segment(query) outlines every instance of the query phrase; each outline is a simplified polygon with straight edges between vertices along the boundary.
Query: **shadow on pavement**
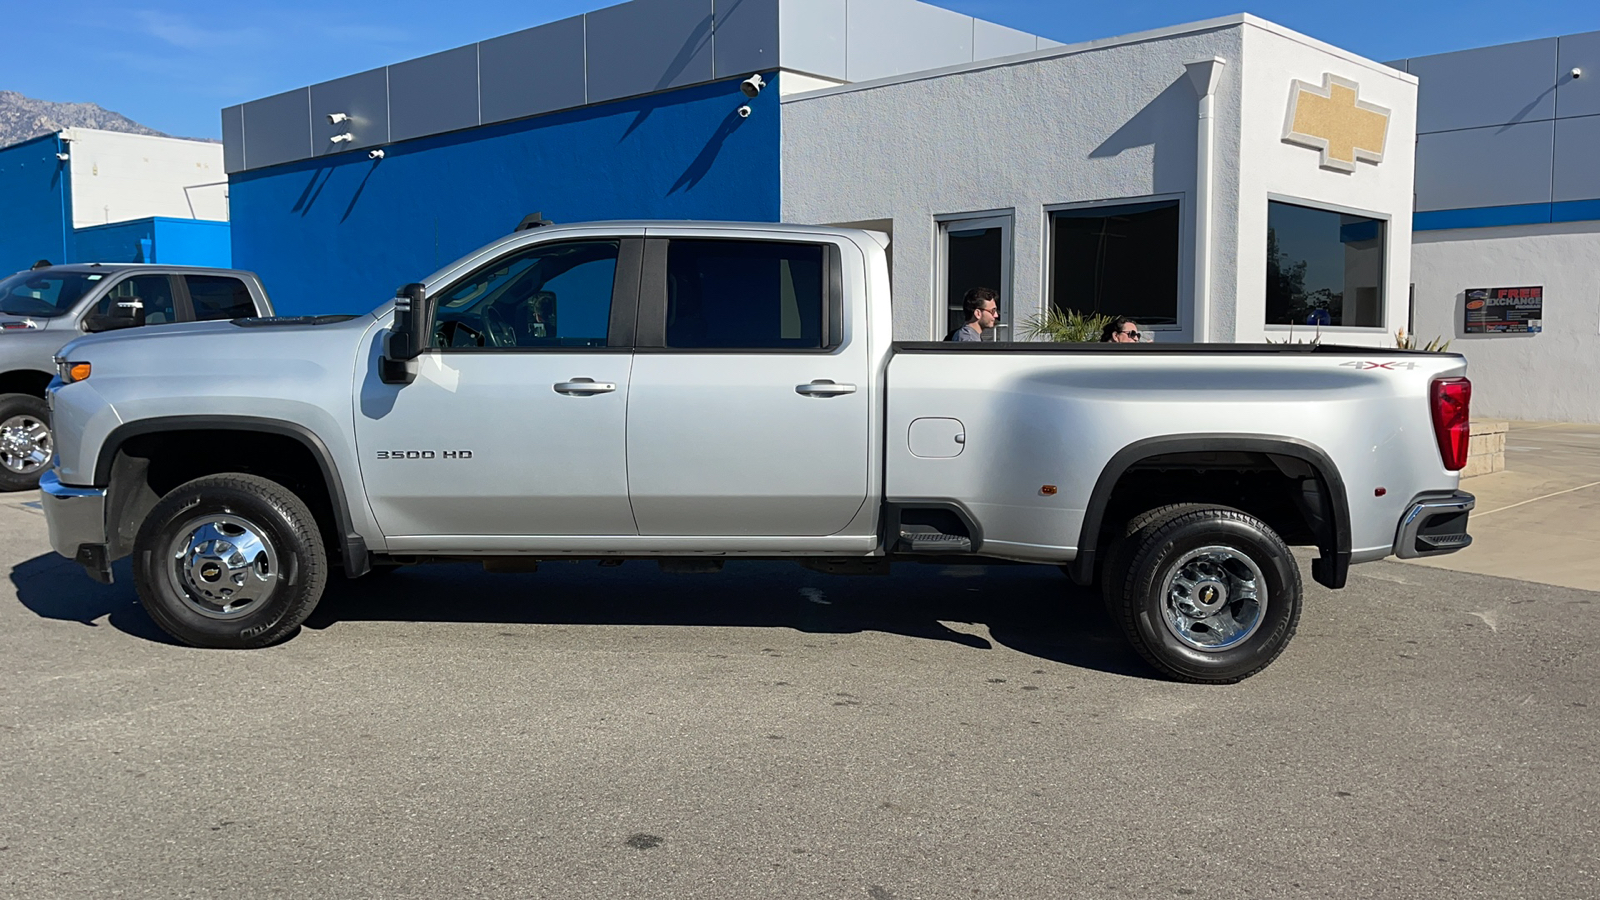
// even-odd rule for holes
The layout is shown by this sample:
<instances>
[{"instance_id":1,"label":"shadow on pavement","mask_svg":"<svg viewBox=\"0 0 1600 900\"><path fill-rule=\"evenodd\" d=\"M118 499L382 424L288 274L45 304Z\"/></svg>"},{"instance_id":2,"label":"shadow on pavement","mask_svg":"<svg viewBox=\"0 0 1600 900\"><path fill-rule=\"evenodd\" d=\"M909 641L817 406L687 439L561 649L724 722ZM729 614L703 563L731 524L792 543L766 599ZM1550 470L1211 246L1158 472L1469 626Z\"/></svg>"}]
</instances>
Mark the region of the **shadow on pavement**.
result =
<instances>
[{"instance_id":1,"label":"shadow on pavement","mask_svg":"<svg viewBox=\"0 0 1600 900\"><path fill-rule=\"evenodd\" d=\"M99 627L101 620L130 635L163 644L178 645L176 641L159 628L141 607L134 589L131 569L126 559L114 566L114 584L104 585L90 579L78 564L54 554L46 554L14 566L10 575L17 597L23 605L42 618L77 622L90 627Z\"/></svg>"},{"instance_id":2,"label":"shadow on pavement","mask_svg":"<svg viewBox=\"0 0 1600 900\"><path fill-rule=\"evenodd\" d=\"M896 563L892 577L826 575L783 562L730 562L721 574L666 575L652 562L631 562L608 568L585 562L545 562L536 574L489 574L472 564L429 564L347 581L335 575L306 628L334 629L344 621L457 622L518 624L715 626L789 628L802 632L842 634L875 631L959 644L978 650L992 649L989 640L943 623L984 625L996 643L1056 663L1142 678L1159 678L1134 652L1102 608L1098 592L1076 586L1052 566L947 567ZM87 578L75 563L47 554L15 566L10 576L21 603L40 617L97 626L101 620L134 637L173 644L138 605L127 560L114 566L115 584L103 586Z\"/></svg>"}]
</instances>

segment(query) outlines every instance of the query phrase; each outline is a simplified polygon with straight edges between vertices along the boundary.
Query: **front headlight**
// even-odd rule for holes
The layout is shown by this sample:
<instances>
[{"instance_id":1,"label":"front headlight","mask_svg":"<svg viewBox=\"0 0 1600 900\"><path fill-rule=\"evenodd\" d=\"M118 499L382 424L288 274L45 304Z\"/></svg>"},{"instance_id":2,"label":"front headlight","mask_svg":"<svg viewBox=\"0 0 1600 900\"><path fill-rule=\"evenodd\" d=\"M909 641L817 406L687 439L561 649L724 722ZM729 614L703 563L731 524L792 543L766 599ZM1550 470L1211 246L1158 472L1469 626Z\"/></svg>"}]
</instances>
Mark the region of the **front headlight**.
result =
<instances>
[{"instance_id":1,"label":"front headlight","mask_svg":"<svg viewBox=\"0 0 1600 900\"><path fill-rule=\"evenodd\" d=\"M65 385L88 379L91 375L92 367L89 362L75 362L56 356L55 361L57 366L58 376Z\"/></svg>"}]
</instances>

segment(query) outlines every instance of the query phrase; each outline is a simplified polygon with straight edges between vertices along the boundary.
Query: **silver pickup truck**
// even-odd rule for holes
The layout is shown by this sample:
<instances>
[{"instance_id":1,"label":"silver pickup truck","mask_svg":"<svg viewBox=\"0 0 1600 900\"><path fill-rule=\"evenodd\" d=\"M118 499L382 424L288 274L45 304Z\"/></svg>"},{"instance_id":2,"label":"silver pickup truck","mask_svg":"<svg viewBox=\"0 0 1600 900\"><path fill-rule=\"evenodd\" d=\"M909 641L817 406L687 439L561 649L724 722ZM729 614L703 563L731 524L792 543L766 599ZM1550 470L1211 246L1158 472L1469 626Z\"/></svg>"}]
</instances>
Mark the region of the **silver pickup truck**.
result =
<instances>
[{"instance_id":1,"label":"silver pickup truck","mask_svg":"<svg viewBox=\"0 0 1600 900\"><path fill-rule=\"evenodd\" d=\"M1456 489L1466 450L1469 387L1459 355L1295 345L893 343L885 236L821 227L692 223L603 223L522 231L462 258L368 315L232 321L83 338L62 349L51 394L59 462L42 482L53 547L108 582L113 561L130 554L138 592L153 618L179 640L206 647L260 647L289 637L314 608L334 567L349 577L402 563L473 559L492 569L528 569L546 559L656 559L669 571L714 571L730 558L790 559L828 572L882 574L896 561L1059 565L1081 585L1100 583L1109 610L1141 655L1172 678L1232 682L1265 668L1291 640L1302 605L1301 574L1288 544L1316 547L1312 577L1341 588L1350 563L1447 553L1465 546L1472 497Z\"/></svg>"},{"instance_id":2,"label":"silver pickup truck","mask_svg":"<svg viewBox=\"0 0 1600 900\"><path fill-rule=\"evenodd\" d=\"M53 453L44 392L55 373L54 355L65 343L84 334L148 325L272 315L273 309L261 282L253 273L235 270L143 264L86 264L38 267L0 280L0 492L36 489Z\"/></svg>"}]
</instances>

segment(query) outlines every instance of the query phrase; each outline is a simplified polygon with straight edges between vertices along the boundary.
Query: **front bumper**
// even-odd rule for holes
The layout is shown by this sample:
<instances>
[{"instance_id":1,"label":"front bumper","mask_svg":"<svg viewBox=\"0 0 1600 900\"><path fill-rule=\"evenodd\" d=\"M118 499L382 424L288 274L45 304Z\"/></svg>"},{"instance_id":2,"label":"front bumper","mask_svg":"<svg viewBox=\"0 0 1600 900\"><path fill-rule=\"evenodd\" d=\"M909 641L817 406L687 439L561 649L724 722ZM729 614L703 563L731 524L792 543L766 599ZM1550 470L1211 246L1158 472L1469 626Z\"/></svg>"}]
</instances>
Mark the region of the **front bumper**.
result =
<instances>
[{"instance_id":1,"label":"front bumper","mask_svg":"<svg viewBox=\"0 0 1600 900\"><path fill-rule=\"evenodd\" d=\"M112 581L109 558L106 519L106 489L70 487L62 484L53 469L41 476L40 486L42 507L47 523L51 545L56 552L83 565L90 575L104 584Z\"/></svg>"},{"instance_id":2,"label":"front bumper","mask_svg":"<svg viewBox=\"0 0 1600 900\"><path fill-rule=\"evenodd\" d=\"M1452 492L1420 495L1414 500L1399 523L1393 549L1394 555L1402 559L1413 559L1447 554L1463 549L1471 544L1472 540L1466 529L1469 515L1475 504L1474 496L1461 490Z\"/></svg>"}]
</instances>

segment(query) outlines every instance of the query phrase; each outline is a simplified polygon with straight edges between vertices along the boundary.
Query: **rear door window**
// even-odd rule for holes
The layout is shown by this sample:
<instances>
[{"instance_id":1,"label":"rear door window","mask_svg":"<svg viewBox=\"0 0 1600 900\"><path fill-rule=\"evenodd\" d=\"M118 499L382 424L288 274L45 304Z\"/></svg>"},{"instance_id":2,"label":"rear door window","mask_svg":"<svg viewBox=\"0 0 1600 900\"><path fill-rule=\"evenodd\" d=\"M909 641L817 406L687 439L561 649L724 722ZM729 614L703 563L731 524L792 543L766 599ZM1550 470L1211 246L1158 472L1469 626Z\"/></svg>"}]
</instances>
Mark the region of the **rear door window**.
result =
<instances>
[{"instance_id":1,"label":"rear door window","mask_svg":"<svg viewBox=\"0 0 1600 900\"><path fill-rule=\"evenodd\" d=\"M675 239L669 243L666 280L667 294L666 347L686 349L819 349L823 348L825 245L776 241Z\"/></svg>"},{"instance_id":2,"label":"rear door window","mask_svg":"<svg viewBox=\"0 0 1600 900\"><path fill-rule=\"evenodd\" d=\"M196 320L225 320L251 317L257 314L248 286L240 279L228 276L206 275L183 275Z\"/></svg>"}]
</instances>

